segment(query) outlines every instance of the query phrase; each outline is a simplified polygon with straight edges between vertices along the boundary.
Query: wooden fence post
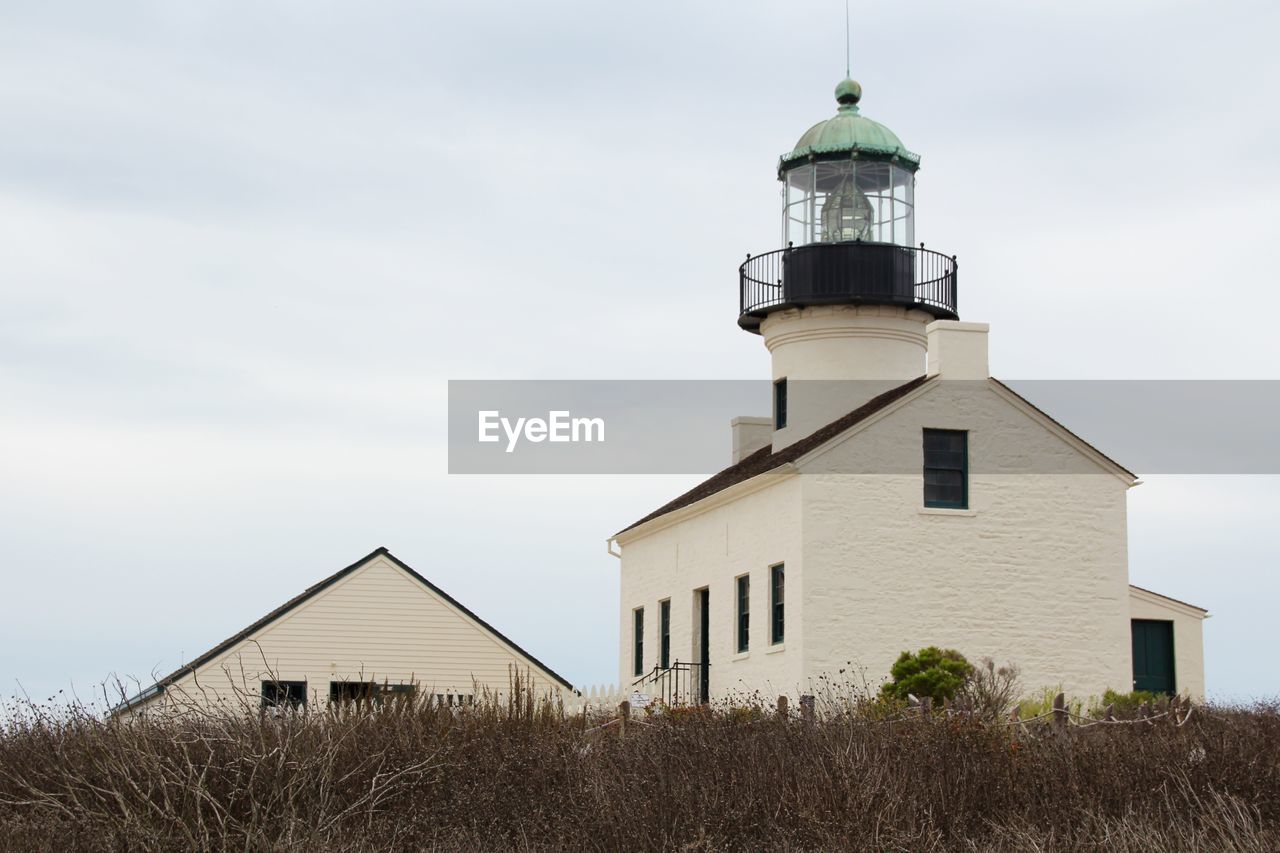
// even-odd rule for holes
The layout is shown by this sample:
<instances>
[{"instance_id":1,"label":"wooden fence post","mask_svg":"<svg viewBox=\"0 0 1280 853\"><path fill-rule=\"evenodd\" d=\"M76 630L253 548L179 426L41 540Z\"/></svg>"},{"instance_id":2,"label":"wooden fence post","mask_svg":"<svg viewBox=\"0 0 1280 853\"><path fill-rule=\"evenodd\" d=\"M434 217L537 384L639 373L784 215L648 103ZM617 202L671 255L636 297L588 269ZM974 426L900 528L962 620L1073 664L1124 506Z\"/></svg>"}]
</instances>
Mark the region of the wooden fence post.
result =
<instances>
[{"instance_id":1,"label":"wooden fence post","mask_svg":"<svg viewBox=\"0 0 1280 853\"><path fill-rule=\"evenodd\" d=\"M930 717L932 702L931 697L926 697L920 698L920 711L921 717L927 719Z\"/></svg>"},{"instance_id":2,"label":"wooden fence post","mask_svg":"<svg viewBox=\"0 0 1280 853\"><path fill-rule=\"evenodd\" d=\"M1060 731L1065 730L1068 722L1068 715L1065 704L1065 694L1061 692L1054 696L1053 701L1053 722L1056 728Z\"/></svg>"},{"instance_id":3,"label":"wooden fence post","mask_svg":"<svg viewBox=\"0 0 1280 853\"><path fill-rule=\"evenodd\" d=\"M630 714L631 707L629 701L624 700L618 705L619 719L619 734L620 738L625 736L627 724Z\"/></svg>"},{"instance_id":4,"label":"wooden fence post","mask_svg":"<svg viewBox=\"0 0 1280 853\"><path fill-rule=\"evenodd\" d=\"M788 717L788 697L785 695L779 695L777 701L777 714L779 720L785 722Z\"/></svg>"},{"instance_id":5,"label":"wooden fence post","mask_svg":"<svg viewBox=\"0 0 1280 853\"><path fill-rule=\"evenodd\" d=\"M1141 719L1149 721L1152 712L1150 702L1145 700L1139 708Z\"/></svg>"},{"instance_id":6,"label":"wooden fence post","mask_svg":"<svg viewBox=\"0 0 1280 853\"><path fill-rule=\"evenodd\" d=\"M1108 722L1115 722L1114 709L1114 703L1106 705L1104 719Z\"/></svg>"},{"instance_id":7,"label":"wooden fence post","mask_svg":"<svg viewBox=\"0 0 1280 853\"><path fill-rule=\"evenodd\" d=\"M808 727L813 727L815 720L815 697L812 695L802 695L800 698L801 715L803 723Z\"/></svg>"}]
</instances>

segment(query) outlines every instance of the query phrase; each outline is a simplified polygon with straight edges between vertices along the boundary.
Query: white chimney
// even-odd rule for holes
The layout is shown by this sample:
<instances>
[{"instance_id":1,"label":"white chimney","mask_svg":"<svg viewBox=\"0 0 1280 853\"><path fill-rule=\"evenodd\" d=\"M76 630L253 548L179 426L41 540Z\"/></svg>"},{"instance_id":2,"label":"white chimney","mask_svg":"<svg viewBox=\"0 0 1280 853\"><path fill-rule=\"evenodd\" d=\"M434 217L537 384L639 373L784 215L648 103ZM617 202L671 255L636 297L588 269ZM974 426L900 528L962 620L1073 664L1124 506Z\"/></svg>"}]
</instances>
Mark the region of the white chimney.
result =
<instances>
[{"instance_id":1,"label":"white chimney","mask_svg":"<svg viewBox=\"0 0 1280 853\"><path fill-rule=\"evenodd\" d=\"M927 346L927 375L932 376L939 375L945 379L970 380L989 378L988 347L989 324L948 320L935 320L926 326Z\"/></svg>"},{"instance_id":2,"label":"white chimney","mask_svg":"<svg viewBox=\"0 0 1280 853\"><path fill-rule=\"evenodd\" d=\"M767 417L738 416L731 420L732 442L732 463L736 464L752 453L772 443L773 429L772 419Z\"/></svg>"}]
</instances>

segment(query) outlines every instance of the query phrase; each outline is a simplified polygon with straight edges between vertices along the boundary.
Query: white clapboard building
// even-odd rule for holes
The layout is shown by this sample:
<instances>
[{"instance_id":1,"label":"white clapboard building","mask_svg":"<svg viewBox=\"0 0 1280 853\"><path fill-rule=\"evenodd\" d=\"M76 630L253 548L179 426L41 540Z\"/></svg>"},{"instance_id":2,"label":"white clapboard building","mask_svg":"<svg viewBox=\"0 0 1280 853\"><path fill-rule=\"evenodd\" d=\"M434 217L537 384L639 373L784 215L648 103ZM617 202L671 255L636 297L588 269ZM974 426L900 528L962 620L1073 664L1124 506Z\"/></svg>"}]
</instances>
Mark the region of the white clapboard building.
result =
<instances>
[{"instance_id":1,"label":"white clapboard building","mask_svg":"<svg viewBox=\"0 0 1280 853\"><path fill-rule=\"evenodd\" d=\"M325 709L347 703L378 704L412 692L424 700L449 705L469 704L483 691L506 696L516 675L540 697L574 698L570 683L384 548L379 549L321 581L120 705L118 712L223 708L232 711L278 706Z\"/></svg>"}]
</instances>

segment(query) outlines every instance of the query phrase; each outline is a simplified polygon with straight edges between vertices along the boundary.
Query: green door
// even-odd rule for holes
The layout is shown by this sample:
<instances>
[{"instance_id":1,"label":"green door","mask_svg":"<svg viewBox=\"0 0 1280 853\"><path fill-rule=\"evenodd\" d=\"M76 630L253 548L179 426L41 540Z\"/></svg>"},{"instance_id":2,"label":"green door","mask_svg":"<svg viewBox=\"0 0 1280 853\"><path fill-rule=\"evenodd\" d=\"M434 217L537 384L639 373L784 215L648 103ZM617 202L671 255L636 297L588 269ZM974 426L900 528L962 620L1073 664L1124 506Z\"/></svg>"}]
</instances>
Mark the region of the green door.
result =
<instances>
[{"instance_id":1,"label":"green door","mask_svg":"<svg viewBox=\"0 0 1280 853\"><path fill-rule=\"evenodd\" d=\"M1134 619L1132 623L1132 638L1134 689L1166 694L1176 693L1172 621Z\"/></svg>"}]
</instances>

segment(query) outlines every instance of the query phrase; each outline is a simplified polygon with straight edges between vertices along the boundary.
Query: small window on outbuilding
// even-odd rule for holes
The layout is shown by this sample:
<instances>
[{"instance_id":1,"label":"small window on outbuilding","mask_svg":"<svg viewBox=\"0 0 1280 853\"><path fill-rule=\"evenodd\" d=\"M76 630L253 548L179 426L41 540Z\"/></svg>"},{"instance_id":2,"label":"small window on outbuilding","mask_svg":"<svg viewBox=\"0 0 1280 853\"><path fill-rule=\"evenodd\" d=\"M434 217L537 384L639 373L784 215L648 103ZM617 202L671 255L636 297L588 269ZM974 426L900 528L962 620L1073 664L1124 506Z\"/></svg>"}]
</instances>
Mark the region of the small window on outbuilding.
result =
<instances>
[{"instance_id":1,"label":"small window on outbuilding","mask_svg":"<svg viewBox=\"0 0 1280 853\"><path fill-rule=\"evenodd\" d=\"M923 460L924 506L936 508L968 509L968 479L967 432L961 430L923 429Z\"/></svg>"},{"instance_id":2,"label":"small window on outbuilding","mask_svg":"<svg viewBox=\"0 0 1280 853\"><path fill-rule=\"evenodd\" d=\"M787 381L785 377L775 381L773 385L774 395L773 399L774 421L774 430L781 430L787 426L787 408L788 388Z\"/></svg>"},{"instance_id":3,"label":"small window on outbuilding","mask_svg":"<svg viewBox=\"0 0 1280 853\"><path fill-rule=\"evenodd\" d=\"M367 705L381 704L382 695L380 685L376 682L346 681L330 681L329 701L331 705L346 705L350 704Z\"/></svg>"},{"instance_id":4,"label":"small window on outbuilding","mask_svg":"<svg viewBox=\"0 0 1280 853\"><path fill-rule=\"evenodd\" d=\"M261 685L262 708L305 708L307 695L307 681L300 681L262 680Z\"/></svg>"}]
</instances>

